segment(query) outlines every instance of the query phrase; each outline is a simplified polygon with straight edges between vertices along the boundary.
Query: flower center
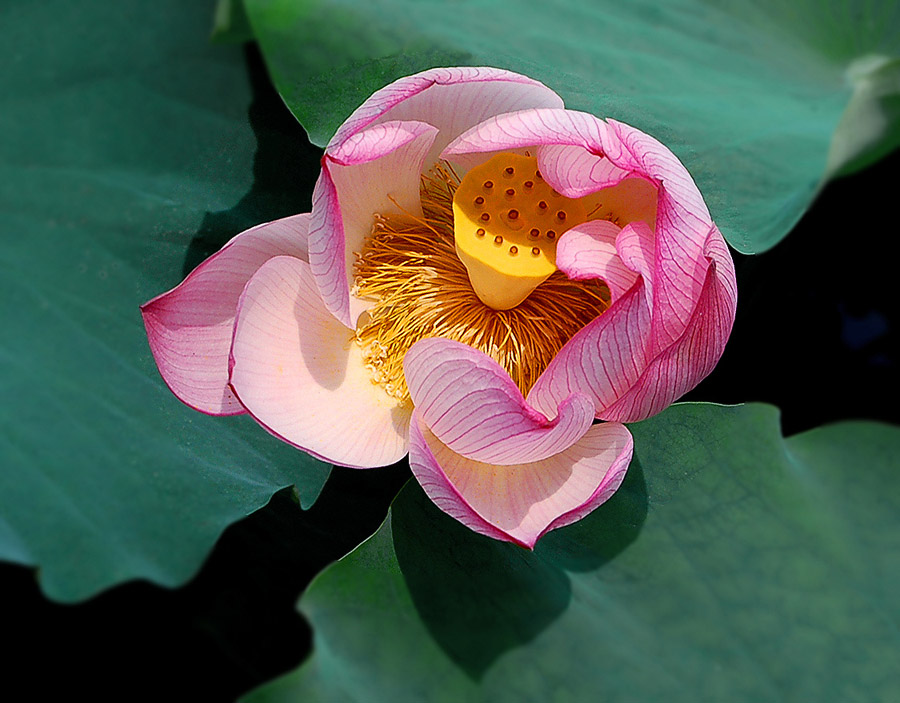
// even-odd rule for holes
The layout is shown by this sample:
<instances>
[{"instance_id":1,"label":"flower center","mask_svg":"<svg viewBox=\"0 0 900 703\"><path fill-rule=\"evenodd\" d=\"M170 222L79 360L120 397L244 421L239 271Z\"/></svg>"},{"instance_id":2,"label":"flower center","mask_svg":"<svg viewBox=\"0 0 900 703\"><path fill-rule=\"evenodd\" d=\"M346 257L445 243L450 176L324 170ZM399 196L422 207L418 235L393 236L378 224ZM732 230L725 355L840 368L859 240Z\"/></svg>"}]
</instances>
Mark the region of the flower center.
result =
<instances>
[{"instance_id":1,"label":"flower center","mask_svg":"<svg viewBox=\"0 0 900 703\"><path fill-rule=\"evenodd\" d=\"M579 330L609 307L610 297L608 286L600 280L572 281L554 268L518 306L500 311L484 304L473 289L468 270L457 254L454 233L453 195L461 186L458 177L446 165L439 165L421 180L422 218L406 214L376 215L371 235L356 261L354 294L375 304L358 322L356 337L374 382L380 384L390 395L404 400L409 398L402 365L404 355L416 341L429 337L443 337L465 343L488 354L508 372L525 395L563 345ZM558 228L553 239L542 229L539 243L530 246L542 248L560 234Z\"/></svg>"},{"instance_id":2,"label":"flower center","mask_svg":"<svg viewBox=\"0 0 900 703\"><path fill-rule=\"evenodd\" d=\"M453 198L454 236L456 253L466 268L473 289L481 301L494 310L508 310L517 306L556 270L556 246L559 236L567 230L586 221L587 213L582 201L563 197L541 178L535 157L503 152L468 172L459 185Z\"/></svg>"}]
</instances>

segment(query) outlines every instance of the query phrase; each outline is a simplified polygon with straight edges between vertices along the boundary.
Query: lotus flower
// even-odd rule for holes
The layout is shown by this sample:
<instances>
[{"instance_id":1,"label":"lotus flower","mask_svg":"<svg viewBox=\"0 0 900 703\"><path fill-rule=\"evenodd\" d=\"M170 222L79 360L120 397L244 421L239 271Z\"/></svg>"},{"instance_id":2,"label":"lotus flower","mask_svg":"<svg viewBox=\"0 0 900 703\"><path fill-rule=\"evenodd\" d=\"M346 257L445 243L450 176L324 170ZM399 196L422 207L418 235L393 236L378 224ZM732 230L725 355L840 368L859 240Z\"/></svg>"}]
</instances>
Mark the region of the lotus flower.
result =
<instances>
[{"instance_id":1,"label":"lotus flower","mask_svg":"<svg viewBox=\"0 0 900 703\"><path fill-rule=\"evenodd\" d=\"M248 413L269 432L318 458L360 469L388 465L408 454L412 472L438 507L479 533L532 548L542 534L580 519L611 496L624 478L634 444L625 425L661 411L705 377L718 361L733 323L736 301L735 271L727 248L689 174L673 154L649 135L621 123L565 109L561 98L539 81L492 68L444 68L402 78L375 93L340 127L324 153L311 211L243 231L172 290L141 307L150 345L163 379L184 403L214 415Z\"/></svg>"}]
</instances>

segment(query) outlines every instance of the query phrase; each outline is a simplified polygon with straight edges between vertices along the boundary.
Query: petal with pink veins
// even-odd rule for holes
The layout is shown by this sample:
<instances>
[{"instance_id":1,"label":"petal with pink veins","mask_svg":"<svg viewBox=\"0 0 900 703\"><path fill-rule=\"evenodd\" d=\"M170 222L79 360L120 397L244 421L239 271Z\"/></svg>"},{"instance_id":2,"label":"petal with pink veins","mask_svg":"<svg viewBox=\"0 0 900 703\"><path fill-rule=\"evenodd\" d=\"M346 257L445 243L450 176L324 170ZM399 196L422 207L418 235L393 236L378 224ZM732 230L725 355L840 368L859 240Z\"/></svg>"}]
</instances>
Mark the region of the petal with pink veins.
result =
<instances>
[{"instance_id":1,"label":"petal with pink veins","mask_svg":"<svg viewBox=\"0 0 900 703\"><path fill-rule=\"evenodd\" d=\"M578 441L558 454L536 462L507 466L499 466L473 460L456 453L439 440L428 428L416 409L410 428L410 466L414 475L432 501L443 511L478 533L531 549L543 534L581 519L612 496L622 482L633 452L633 440L627 428L617 423L594 424Z\"/></svg>"},{"instance_id":2,"label":"petal with pink veins","mask_svg":"<svg viewBox=\"0 0 900 703\"><path fill-rule=\"evenodd\" d=\"M546 108L537 108L499 114L483 121L459 136L444 149L442 156L448 157L474 153L483 153L541 146L577 145L601 155L601 150L608 126L601 120L590 114L573 110Z\"/></svg>"},{"instance_id":3,"label":"petal with pink veins","mask_svg":"<svg viewBox=\"0 0 900 703\"><path fill-rule=\"evenodd\" d=\"M322 159L322 169L313 193L313 204L309 235L309 260L322 298L327 308L348 327L355 326L356 319L366 306L350 296L355 257L371 232L375 214L406 213L419 217L422 213L419 197L420 175L424 158L437 133L435 127L419 122L391 122L373 126L353 135Z\"/></svg>"},{"instance_id":4,"label":"petal with pink veins","mask_svg":"<svg viewBox=\"0 0 900 703\"><path fill-rule=\"evenodd\" d=\"M563 108L563 101L555 92L536 80L504 70L486 67L432 68L412 76L401 78L375 93L353 112L337 131L327 148L327 152L340 145L352 135L370 125L392 120L409 120L425 122L437 128L440 132L429 154L426 165L430 166L448 143L470 128L495 115L530 108Z\"/></svg>"},{"instance_id":5,"label":"petal with pink veins","mask_svg":"<svg viewBox=\"0 0 900 703\"><path fill-rule=\"evenodd\" d=\"M734 321L737 296L733 263L725 243L717 229L712 228L705 252L711 261L700 296L692 316L681 337L653 358L631 389L599 415L604 419L623 422L638 421L656 414L693 388L712 371L722 355Z\"/></svg>"},{"instance_id":6,"label":"petal with pink veins","mask_svg":"<svg viewBox=\"0 0 900 703\"><path fill-rule=\"evenodd\" d=\"M441 441L455 452L470 459L500 465L510 465L538 461L558 453L575 443L592 425L595 404L585 394L575 392L563 399L554 410L551 420L527 405L521 393L504 369L489 356L463 343L441 338L430 338L415 342L404 358L404 372L412 400L423 422Z\"/></svg>"},{"instance_id":7,"label":"petal with pink veins","mask_svg":"<svg viewBox=\"0 0 900 703\"><path fill-rule=\"evenodd\" d=\"M563 234L558 243L556 253L556 266L572 280L602 279L609 287L613 301L619 299L637 281L637 275L634 270L630 269L620 257L616 248L616 238L622 228L605 220L592 220L574 227Z\"/></svg>"},{"instance_id":8,"label":"petal with pink veins","mask_svg":"<svg viewBox=\"0 0 900 703\"><path fill-rule=\"evenodd\" d=\"M703 257L707 265L704 287L689 323L675 342L659 351L653 339L657 328L651 310L655 310L655 289L648 285L646 267L655 262L652 236L647 228L630 224L617 239L617 247L624 262L642 274L640 281L607 311L576 334L560 351L535 384L528 396L528 403L539 409L551 408L575 388L590 395L595 402L598 418L621 422L642 420L662 410L692 388L710 372L720 357L734 321L737 292L732 261L721 235L715 227L710 230Z\"/></svg>"},{"instance_id":9,"label":"petal with pink veins","mask_svg":"<svg viewBox=\"0 0 900 703\"><path fill-rule=\"evenodd\" d=\"M177 397L192 408L212 415L231 415L246 412L228 387L228 359L238 299L246 283L264 262L275 256L285 254L306 260L309 214L301 214L260 225L239 234L222 249L195 268L182 283L140 306L152 353L165 382Z\"/></svg>"},{"instance_id":10,"label":"petal with pink veins","mask_svg":"<svg viewBox=\"0 0 900 703\"><path fill-rule=\"evenodd\" d=\"M632 271L636 281L614 300L610 308L575 334L557 354L528 393L528 403L545 412L577 389L593 398L597 417L635 384L646 366L648 339L652 331L652 278L654 235L644 223L638 222L625 226L616 237L616 251L623 266ZM560 245L565 241L567 234L561 238Z\"/></svg>"},{"instance_id":11,"label":"petal with pink veins","mask_svg":"<svg viewBox=\"0 0 900 703\"><path fill-rule=\"evenodd\" d=\"M458 137L445 148L441 156L467 168L484 160L486 155L494 152L531 149L537 152L539 167L542 160L541 151L545 146L551 149L550 169L547 182L567 197L578 197L599 188L613 185L628 174L615 168L598 167L595 172L600 180L592 190L589 184L590 170L594 170L599 161L590 156L603 157L602 145L608 126L601 120L590 114L566 109L536 108L496 115L476 125ZM566 158L561 162L562 154L560 147L578 147L588 156L587 160L573 160L568 156L577 152L566 152ZM573 177L572 183L557 180L567 173ZM577 170L566 168L577 165Z\"/></svg>"},{"instance_id":12,"label":"petal with pink veins","mask_svg":"<svg viewBox=\"0 0 900 703\"><path fill-rule=\"evenodd\" d=\"M609 119L609 129L604 136L603 152L617 166L641 175L659 184L656 226L656 263L653 274L654 294L654 336L651 354L656 355L680 337L692 316L704 284L708 263L703 251L712 225L709 213L701 195L689 173L669 149L650 136L625 124Z\"/></svg>"},{"instance_id":13,"label":"petal with pink veins","mask_svg":"<svg viewBox=\"0 0 900 703\"><path fill-rule=\"evenodd\" d=\"M556 407L561 399L577 391L589 395L594 402L596 417L630 390L638 380L646 365L646 340L652 326L644 281L640 280L604 313L583 328L564 345L538 379L527 396L527 402L533 407L544 412Z\"/></svg>"},{"instance_id":14,"label":"petal with pink veins","mask_svg":"<svg viewBox=\"0 0 900 703\"><path fill-rule=\"evenodd\" d=\"M615 166L604 156L593 153L584 146L560 144L544 144L537 151L538 166L544 179L566 197L579 198L595 192L599 189L614 186L628 176L628 172Z\"/></svg>"},{"instance_id":15,"label":"petal with pink veins","mask_svg":"<svg viewBox=\"0 0 900 703\"><path fill-rule=\"evenodd\" d=\"M390 396L379 386L374 384L354 337L354 332L337 321L325 307L318 292L308 263L291 257L275 257L262 266L246 286L239 303L231 353L231 385L241 403L263 427L276 436L324 460L346 466L364 468L389 465L405 456L411 406Z\"/></svg>"}]
</instances>

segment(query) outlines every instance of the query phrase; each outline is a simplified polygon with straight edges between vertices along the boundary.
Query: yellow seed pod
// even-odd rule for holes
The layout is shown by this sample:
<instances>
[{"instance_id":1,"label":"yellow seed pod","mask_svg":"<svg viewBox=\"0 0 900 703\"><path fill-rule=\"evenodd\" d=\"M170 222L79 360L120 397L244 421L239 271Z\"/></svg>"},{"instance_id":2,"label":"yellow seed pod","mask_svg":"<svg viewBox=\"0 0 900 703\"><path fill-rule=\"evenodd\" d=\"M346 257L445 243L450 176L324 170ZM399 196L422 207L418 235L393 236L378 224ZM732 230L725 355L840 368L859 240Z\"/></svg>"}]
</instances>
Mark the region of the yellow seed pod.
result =
<instances>
[{"instance_id":1,"label":"yellow seed pod","mask_svg":"<svg viewBox=\"0 0 900 703\"><path fill-rule=\"evenodd\" d=\"M564 198L545 182L538 171L536 158L505 152L497 155L465 174L453 198L454 232L457 255L466 267L474 291L485 304L496 310L506 310L515 307L556 270L556 245L560 236L569 229L586 221L586 210L581 200Z\"/></svg>"}]
</instances>

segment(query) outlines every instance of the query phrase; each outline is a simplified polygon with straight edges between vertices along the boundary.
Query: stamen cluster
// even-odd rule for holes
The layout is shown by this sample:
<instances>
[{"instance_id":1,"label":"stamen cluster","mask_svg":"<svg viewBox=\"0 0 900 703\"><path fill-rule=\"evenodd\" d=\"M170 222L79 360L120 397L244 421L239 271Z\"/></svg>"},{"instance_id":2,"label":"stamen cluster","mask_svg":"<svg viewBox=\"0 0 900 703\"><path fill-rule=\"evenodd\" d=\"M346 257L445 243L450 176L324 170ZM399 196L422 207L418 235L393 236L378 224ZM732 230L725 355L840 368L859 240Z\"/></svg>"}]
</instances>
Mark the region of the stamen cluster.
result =
<instances>
[{"instance_id":1,"label":"stamen cluster","mask_svg":"<svg viewBox=\"0 0 900 703\"><path fill-rule=\"evenodd\" d=\"M417 340L430 337L443 337L465 343L488 354L502 366L525 395L556 354L573 335L610 306L610 291L602 281L570 281L562 272L555 271L515 308L496 311L483 303L472 288L467 270L455 251L452 202L460 180L448 165L440 165L421 179L422 218L406 214L376 215L372 234L356 262L354 295L376 303L358 324L356 339L364 351L366 363L375 381L394 397L406 399L410 396L403 376L402 358Z\"/></svg>"}]
</instances>

